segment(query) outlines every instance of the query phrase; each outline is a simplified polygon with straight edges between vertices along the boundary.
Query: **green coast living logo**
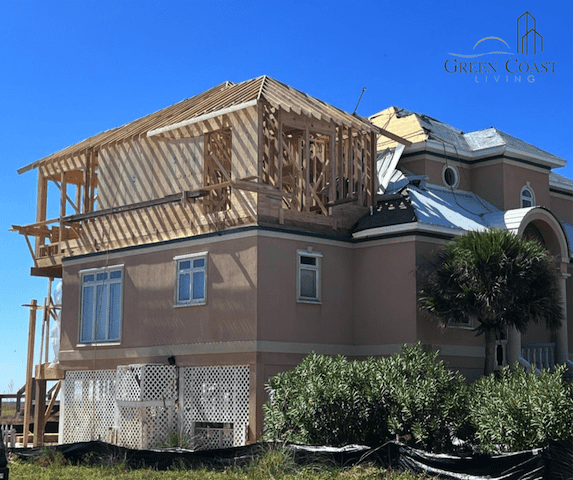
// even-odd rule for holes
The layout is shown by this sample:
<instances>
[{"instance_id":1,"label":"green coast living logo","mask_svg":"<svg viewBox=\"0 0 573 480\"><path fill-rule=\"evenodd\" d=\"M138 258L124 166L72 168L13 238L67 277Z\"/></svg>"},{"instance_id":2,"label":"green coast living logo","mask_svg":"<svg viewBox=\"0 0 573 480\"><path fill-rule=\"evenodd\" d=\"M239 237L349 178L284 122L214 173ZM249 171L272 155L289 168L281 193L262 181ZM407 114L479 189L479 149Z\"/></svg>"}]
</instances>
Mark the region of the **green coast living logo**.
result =
<instances>
[{"instance_id":1,"label":"green coast living logo","mask_svg":"<svg viewBox=\"0 0 573 480\"><path fill-rule=\"evenodd\" d=\"M480 39L473 47L473 52L469 54L449 53L450 57L445 62L444 67L446 72L450 74L473 74L475 83L489 83L512 82L521 83L524 76L524 83L534 83L537 75L555 73L555 61L543 61L534 57L533 59L522 56L539 55L544 52L544 39L537 29L537 20L527 11L517 18L516 33L516 47L512 53L509 43L497 36L490 36ZM503 60L491 59L492 56L500 56L502 55L511 57ZM485 46L490 46L489 51L481 51L488 50ZM487 57L482 59L477 57Z\"/></svg>"}]
</instances>

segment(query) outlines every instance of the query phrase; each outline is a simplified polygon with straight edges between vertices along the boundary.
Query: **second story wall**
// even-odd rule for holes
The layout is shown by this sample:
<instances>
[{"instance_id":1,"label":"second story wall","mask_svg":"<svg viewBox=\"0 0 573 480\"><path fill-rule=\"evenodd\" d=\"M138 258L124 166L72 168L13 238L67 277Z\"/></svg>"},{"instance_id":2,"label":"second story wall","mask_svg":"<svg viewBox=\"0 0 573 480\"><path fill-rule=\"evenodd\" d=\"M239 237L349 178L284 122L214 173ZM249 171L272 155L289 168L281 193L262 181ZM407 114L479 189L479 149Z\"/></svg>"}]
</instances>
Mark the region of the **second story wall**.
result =
<instances>
[{"instance_id":1,"label":"second story wall","mask_svg":"<svg viewBox=\"0 0 573 480\"><path fill-rule=\"evenodd\" d=\"M168 136L149 136L104 148L100 151L99 174L98 209L105 209L160 198L187 190L197 190L209 184L226 182L226 175L222 172L210 176L206 169L213 165L219 169L216 162L220 162L232 180L257 175L258 159L258 117L257 106L248 108L189 125L176 130ZM216 156L217 160L212 159L212 155ZM216 182L213 176L218 176Z\"/></svg>"}]
</instances>

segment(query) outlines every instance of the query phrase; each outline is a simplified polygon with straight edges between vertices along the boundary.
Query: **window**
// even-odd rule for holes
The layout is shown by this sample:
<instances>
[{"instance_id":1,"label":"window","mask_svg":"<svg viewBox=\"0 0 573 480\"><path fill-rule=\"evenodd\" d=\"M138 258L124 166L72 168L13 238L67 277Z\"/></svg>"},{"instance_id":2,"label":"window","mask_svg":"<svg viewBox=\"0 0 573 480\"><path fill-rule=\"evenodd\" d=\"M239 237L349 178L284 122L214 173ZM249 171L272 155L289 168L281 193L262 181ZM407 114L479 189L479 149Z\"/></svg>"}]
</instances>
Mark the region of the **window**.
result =
<instances>
[{"instance_id":1,"label":"window","mask_svg":"<svg viewBox=\"0 0 573 480\"><path fill-rule=\"evenodd\" d=\"M81 310L80 343L112 342L120 340L122 311L122 290L123 266L117 266L100 269L87 270L80 273L81 283Z\"/></svg>"},{"instance_id":2,"label":"window","mask_svg":"<svg viewBox=\"0 0 573 480\"><path fill-rule=\"evenodd\" d=\"M442 179L444 184L452 188L456 188L459 183L459 176L456 168L446 165L442 172Z\"/></svg>"},{"instance_id":3,"label":"window","mask_svg":"<svg viewBox=\"0 0 573 480\"><path fill-rule=\"evenodd\" d=\"M206 288L207 266L207 252L206 252L175 257L176 263L177 286L176 287L176 306L201 305L206 303Z\"/></svg>"},{"instance_id":4,"label":"window","mask_svg":"<svg viewBox=\"0 0 573 480\"><path fill-rule=\"evenodd\" d=\"M471 319L459 319L449 318L446 323L447 327L461 328L466 329L473 329L473 325Z\"/></svg>"},{"instance_id":5,"label":"window","mask_svg":"<svg viewBox=\"0 0 573 480\"><path fill-rule=\"evenodd\" d=\"M298 263L297 292L297 300L301 302L320 303L321 297L321 284L320 271L322 255L316 252L299 250L297 251Z\"/></svg>"},{"instance_id":6,"label":"window","mask_svg":"<svg viewBox=\"0 0 573 480\"><path fill-rule=\"evenodd\" d=\"M528 183L527 185L522 188L521 193L521 207L524 208L531 207L535 205L535 199L533 191L530 187Z\"/></svg>"}]
</instances>

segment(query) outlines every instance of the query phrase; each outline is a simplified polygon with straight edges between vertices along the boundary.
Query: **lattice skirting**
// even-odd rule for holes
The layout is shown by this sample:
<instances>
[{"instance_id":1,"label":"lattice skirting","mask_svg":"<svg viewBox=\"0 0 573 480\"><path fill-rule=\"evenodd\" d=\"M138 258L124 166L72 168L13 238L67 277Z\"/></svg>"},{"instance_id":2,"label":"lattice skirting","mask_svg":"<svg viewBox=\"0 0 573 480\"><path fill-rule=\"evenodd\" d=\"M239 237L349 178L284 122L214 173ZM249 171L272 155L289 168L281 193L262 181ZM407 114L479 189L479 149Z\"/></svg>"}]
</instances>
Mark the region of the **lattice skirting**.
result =
<instances>
[{"instance_id":1,"label":"lattice skirting","mask_svg":"<svg viewBox=\"0 0 573 480\"><path fill-rule=\"evenodd\" d=\"M132 365L118 367L115 371L97 371L67 372L63 393L63 412L62 425L63 443L69 443L99 439L127 447L143 449L167 445L169 436L174 433L193 449L208 449L244 445L249 421L249 366L227 366L180 368L169 365Z\"/></svg>"},{"instance_id":2,"label":"lattice skirting","mask_svg":"<svg viewBox=\"0 0 573 480\"><path fill-rule=\"evenodd\" d=\"M226 367L204 367L182 368L180 376L180 402L182 406L182 431L186 437L190 438L192 447L198 449L217 448L244 445L246 440L246 427L249 422L249 366L228 366Z\"/></svg>"}]
</instances>

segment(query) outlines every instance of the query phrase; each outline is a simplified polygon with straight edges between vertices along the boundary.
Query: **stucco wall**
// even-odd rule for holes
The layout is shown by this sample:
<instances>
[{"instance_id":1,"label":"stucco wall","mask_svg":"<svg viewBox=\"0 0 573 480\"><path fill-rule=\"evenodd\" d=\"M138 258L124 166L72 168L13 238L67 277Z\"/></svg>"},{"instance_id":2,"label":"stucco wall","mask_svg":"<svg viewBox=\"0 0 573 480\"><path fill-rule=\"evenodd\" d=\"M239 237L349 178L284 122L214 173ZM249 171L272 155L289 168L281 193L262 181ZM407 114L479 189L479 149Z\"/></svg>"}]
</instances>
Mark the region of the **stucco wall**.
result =
<instances>
[{"instance_id":1,"label":"stucco wall","mask_svg":"<svg viewBox=\"0 0 573 480\"><path fill-rule=\"evenodd\" d=\"M355 305L354 314L354 341L356 345L397 344L416 342L416 327L415 322L416 314L415 245L413 237L383 240L360 244L355 248L354 257L353 273L355 280L353 293Z\"/></svg>"},{"instance_id":2,"label":"stucco wall","mask_svg":"<svg viewBox=\"0 0 573 480\"><path fill-rule=\"evenodd\" d=\"M213 342L230 342L254 340L256 335L257 260L256 255L256 237L250 237L184 246L175 245L167 249L149 249L141 253L136 250L126 251L124 255L114 254L111 259L102 256L84 263L64 266L63 295L65 299L62 314L62 336L61 340L62 364L66 368L66 351L113 350L108 356L118 358L118 364L125 364L125 348L130 351L131 360L126 363L138 363L137 349L144 347L141 351L141 356L148 357L154 352L153 347L193 344ZM123 300L123 310L120 346L77 346L80 311L80 270L102 267L106 265L124 265ZM174 256L208 251L207 288L207 305L175 307L176 267Z\"/></svg>"},{"instance_id":3,"label":"stucco wall","mask_svg":"<svg viewBox=\"0 0 573 480\"><path fill-rule=\"evenodd\" d=\"M573 197L565 197L564 195L560 195L552 193L550 199L550 205L551 211L562 221L573 225Z\"/></svg>"},{"instance_id":4,"label":"stucco wall","mask_svg":"<svg viewBox=\"0 0 573 480\"><path fill-rule=\"evenodd\" d=\"M352 287L352 250L349 245L314 240L311 236L307 239L285 239L259 236L258 273L260 281L258 287L258 336L260 340L304 343L345 344L352 344L352 318L353 310ZM317 304L298 302L296 289L297 279L297 250L307 251L308 247L321 254L321 302Z\"/></svg>"}]
</instances>

